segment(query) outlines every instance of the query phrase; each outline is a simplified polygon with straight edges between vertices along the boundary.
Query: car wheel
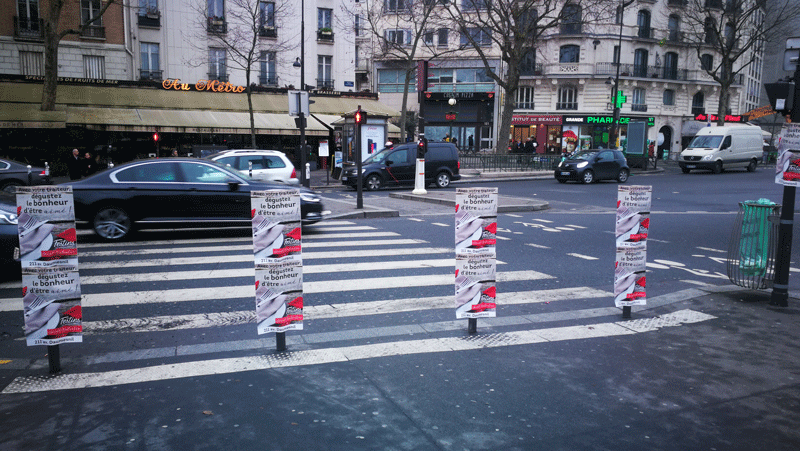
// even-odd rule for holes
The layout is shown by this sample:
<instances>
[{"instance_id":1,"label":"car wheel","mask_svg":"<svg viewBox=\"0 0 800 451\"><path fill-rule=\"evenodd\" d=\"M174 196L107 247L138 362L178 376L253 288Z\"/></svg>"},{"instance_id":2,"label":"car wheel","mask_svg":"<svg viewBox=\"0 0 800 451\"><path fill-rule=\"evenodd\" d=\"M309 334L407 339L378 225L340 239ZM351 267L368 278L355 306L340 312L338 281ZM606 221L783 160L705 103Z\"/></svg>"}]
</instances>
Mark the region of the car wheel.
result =
<instances>
[{"instance_id":1,"label":"car wheel","mask_svg":"<svg viewBox=\"0 0 800 451\"><path fill-rule=\"evenodd\" d=\"M119 241L126 237L132 230L132 222L127 212L120 208L112 206L107 206L99 209L94 217L92 225L95 232L103 239L109 241Z\"/></svg>"},{"instance_id":2,"label":"car wheel","mask_svg":"<svg viewBox=\"0 0 800 451\"><path fill-rule=\"evenodd\" d=\"M620 183L625 183L627 180L629 176L629 172L628 170L623 168L624 169L620 169L617 179Z\"/></svg>"},{"instance_id":3,"label":"car wheel","mask_svg":"<svg viewBox=\"0 0 800 451\"><path fill-rule=\"evenodd\" d=\"M3 184L1 190L4 192L11 194L15 194L16 192L16 187L19 186L23 186L22 184L16 181L12 180Z\"/></svg>"},{"instance_id":4,"label":"car wheel","mask_svg":"<svg viewBox=\"0 0 800 451\"><path fill-rule=\"evenodd\" d=\"M373 191L380 189L382 182L381 178L377 175L373 174L368 176L365 182L365 186L368 190Z\"/></svg>"},{"instance_id":5,"label":"car wheel","mask_svg":"<svg viewBox=\"0 0 800 451\"><path fill-rule=\"evenodd\" d=\"M754 158L753 161L752 159L747 167L747 171L750 172L754 172L757 166L757 162Z\"/></svg>"},{"instance_id":6,"label":"car wheel","mask_svg":"<svg viewBox=\"0 0 800 451\"><path fill-rule=\"evenodd\" d=\"M587 170L583 172L582 179L583 183L588 184L593 183L595 180L594 174L592 170L587 169Z\"/></svg>"},{"instance_id":7,"label":"car wheel","mask_svg":"<svg viewBox=\"0 0 800 451\"><path fill-rule=\"evenodd\" d=\"M442 172L437 175L436 180L436 186L439 188L445 188L449 186L450 184L450 176L447 172Z\"/></svg>"},{"instance_id":8,"label":"car wheel","mask_svg":"<svg viewBox=\"0 0 800 451\"><path fill-rule=\"evenodd\" d=\"M717 161L714 166L712 170L713 173L716 174L723 172L723 165L721 161Z\"/></svg>"},{"instance_id":9,"label":"car wheel","mask_svg":"<svg viewBox=\"0 0 800 451\"><path fill-rule=\"evenodd\" d=\"M686 168L681 168L682 172L685 174L686 174L690 173L690 169Z\"/></svg>"}]
</instances>

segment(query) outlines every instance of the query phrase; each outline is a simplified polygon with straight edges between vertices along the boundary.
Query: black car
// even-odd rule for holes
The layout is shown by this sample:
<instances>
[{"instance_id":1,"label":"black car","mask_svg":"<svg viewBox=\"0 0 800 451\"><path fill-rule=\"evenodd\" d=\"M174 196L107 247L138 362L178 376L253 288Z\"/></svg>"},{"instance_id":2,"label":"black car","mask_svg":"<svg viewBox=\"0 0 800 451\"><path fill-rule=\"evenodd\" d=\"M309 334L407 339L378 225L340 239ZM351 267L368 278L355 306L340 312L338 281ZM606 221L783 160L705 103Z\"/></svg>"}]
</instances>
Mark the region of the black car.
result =
<instances>
[{"instance_id":1,"label":"black car","mask_svg":"<svg viewBox=\"0 0 800 451\"><path fill-rule=\"evenodd\" d=\"M18 227L16 209L16 197L0 191L0 266L5 274L8 269L16 267L16 274L19 274L19 263L14 261L14 250L19 246L18 233Z\"/></svg>"},{"instance_id":2,"label":"black car","mask_svg":"<svg viewBox=\"0 0 800 451\"><path fill-rule=\"evenodd\" d=\"M123 239L137 226L158 227L208 227L249 225L251 217L251 191L258 191L290 188L282 184L257 182L214 161L191 158L168 158L136 161L105 170L81 180L63 184L72 186L77 220L88 222L96 233L105 240L114 241ZM302 223L308 224L323 220L323 207L319 196L310 189L300 187Z\"/></svg>"},{"instance_id":3,"label":"black car","mask_svg":"<svg viewBox=\"0 0 800 451\"><path fill-rule=\"evenodd\" d=\"M415 181L417 143L406 143L392 148L386 148L372 155L362 162L363 183L365 188L369 190L377 190L383 186L398 185L413 185ZM461 178L459 173L460 165L457 147L451 143L428 143L428 151L425 156L425 185L435 183L437 187L442 188L449 186L451 181L455 181ZM342 183L355 188L357 184L357 166L353 163L346 163L343 168L342 177Z\"/></svg>"},{"instance_id":4,"label":"black car","mask_svg":"<svg viewBox=\"0 0 800 451\"><path fill-rule=\"evenodd\" d=\"M596 149L576 152L558 164L554 172L554 176L559 182L564 183L569 180L578 181L585 183L590 183L606 179L616 180L622 183L626 182L630 174L630 169L622 152L614 149Z\"/></svg>"},{"instance_id":5,"label":"black car","mask_svg":"<svg viewBox=\"0 0 800 451\"><path fill-rule=\"evenodd\" d=\"M30 178L27 164L5 159L0 159L0 190L14 194L17 186L36 185L42 185L51 183L49 175L46 169L41 167L31 167L30 172Z\"/></svg>"}]
</instances>

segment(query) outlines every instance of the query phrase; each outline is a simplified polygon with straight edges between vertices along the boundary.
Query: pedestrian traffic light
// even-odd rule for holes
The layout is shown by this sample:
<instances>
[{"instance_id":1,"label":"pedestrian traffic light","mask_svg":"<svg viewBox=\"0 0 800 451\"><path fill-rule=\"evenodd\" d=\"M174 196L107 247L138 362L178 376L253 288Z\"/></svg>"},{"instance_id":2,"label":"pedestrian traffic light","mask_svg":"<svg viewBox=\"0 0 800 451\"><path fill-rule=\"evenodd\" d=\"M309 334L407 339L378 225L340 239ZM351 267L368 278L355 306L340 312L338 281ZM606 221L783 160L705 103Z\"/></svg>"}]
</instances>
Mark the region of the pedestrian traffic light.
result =
<instances>
[{"instance_id":1,"label":"pedestrian traffic light","mask_svg":"<svg viewBox=\"0 0 800 451\"><path fill-rule=\"evenodd\" d=\"M159 140L159 135L157 132L153 134L153 141L156 142Z\"/></svg>"},{"instance_id":2,"label":"pedestrian traffic light","mask_svg":"<svg viewBox=\"0 0 800 451\"><path fill-rule=\"evenodd\" d=\"M417 158L420 159L424 159L427 152L427 140L425 137L421 137L418 143L417 152Z\"/></svg>"},{"instance_id":3,"label":"pedestrian traffic light","mask_svg":"<svg viewBox=\"0 0 800 451\"><path fill-rule=\"evenodd\" d=\"M354 117L355 119L355 123L358 125L363 125L366 121L366 112L362 111L361 109L357 110Z\"/></svg>"}]
</instances>

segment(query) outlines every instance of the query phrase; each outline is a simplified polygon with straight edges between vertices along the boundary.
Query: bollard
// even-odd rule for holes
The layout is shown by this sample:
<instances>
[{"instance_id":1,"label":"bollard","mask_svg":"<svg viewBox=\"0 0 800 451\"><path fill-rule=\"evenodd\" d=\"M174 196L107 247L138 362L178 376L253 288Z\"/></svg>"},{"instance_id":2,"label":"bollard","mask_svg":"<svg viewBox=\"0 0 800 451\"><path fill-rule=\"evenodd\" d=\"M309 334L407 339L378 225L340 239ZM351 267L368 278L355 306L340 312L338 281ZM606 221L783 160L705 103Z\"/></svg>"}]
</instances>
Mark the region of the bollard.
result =
<instances>
[{"instance_id":1,"label":"bollard","mask_svg":"<svg viewBox=\"0 0 800 451\"><path fill-rule=\"evenodd\" d=\"M276 332L276 349L278 352L282 352L286 350L286 347L285 332Z\"/></svg>"},{"instance_id":2,"label":"bollard","mask_svg":"<svg viewBox=\"0 0 800 451\"><path fill-rule=\"evenodd\" d=\"M53 374L59 373L61 371L60 360L60 352L59 345L51 345L47 347L50 373Z\"/></svg>"},{"instance_id":3,"label":"bollard","mask_svg":"<svg viewBox=\"0 0 800 451\"><path fill-rule=\"evenodd\" d=\"M468 318L468 333L471 334L475 334L477 331L477 318Z\"/></svg>"},{"instance_id":4,"label":"bollard","mask_svg":"<svg viewBox=\"0 0 800 451\"><path fill-rule=\"evenodd\" d=\"M31 165L27 165L27 172L28 186L31 186L32 184L32 169Z\"/></svg>"},{"instance_id":5,"label":"bollard","mask_svg":"<svg viewBox=\"0 0 800 451\"><path fill-rule=\"evenodd\" d=\"M310 171L310 163L306 163L305 168L305 180L309 181L311 176Z\"/></svg>"},{"instance_id":6,"label":"bollard","mask_svg":"<svg viewBox=\"0 0 800 451\"><path fill-rule=\"evenodd\" d=\"M623 310L622 317L624 319L630 319L631 317L631 306L623 306Z\"/></svg>"},{"instance_id":7,"label":"bollard","mask_svg":"<svg viewBox=\"0 0 800 451\"><path fill-rule=\"evenodd\" d=\"M49 163L47 162L45 162L45 179L46 183L50 184L50 170Z\"/></svg>"}]
</instances>

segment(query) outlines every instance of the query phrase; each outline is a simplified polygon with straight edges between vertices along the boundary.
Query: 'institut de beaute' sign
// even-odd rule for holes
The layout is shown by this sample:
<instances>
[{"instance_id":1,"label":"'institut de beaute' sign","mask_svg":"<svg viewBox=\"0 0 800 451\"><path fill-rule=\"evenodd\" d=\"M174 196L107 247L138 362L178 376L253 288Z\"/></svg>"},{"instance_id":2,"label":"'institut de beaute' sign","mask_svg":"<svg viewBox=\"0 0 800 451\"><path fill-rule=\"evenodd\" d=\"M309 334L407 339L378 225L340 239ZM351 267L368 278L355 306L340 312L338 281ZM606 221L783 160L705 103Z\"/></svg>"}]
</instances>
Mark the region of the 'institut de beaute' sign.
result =
<instances>
[{"instance_id":1,"label":"'institut de beaute' sign","mask_svg":"<svg viewBox=\"0 0 800 451\"><path fill-rule=\"evenodd\" d=\"M167 79L162 82L162 87L165 89L172 89L182 91L187 91L191 90L202 91L223 92L240 93L245 91L246 87L233 85L228 82L223 82L216 80L199 80L193 85L186 83L181 83L181 79Z\"/></svg>"}]
</instances>

